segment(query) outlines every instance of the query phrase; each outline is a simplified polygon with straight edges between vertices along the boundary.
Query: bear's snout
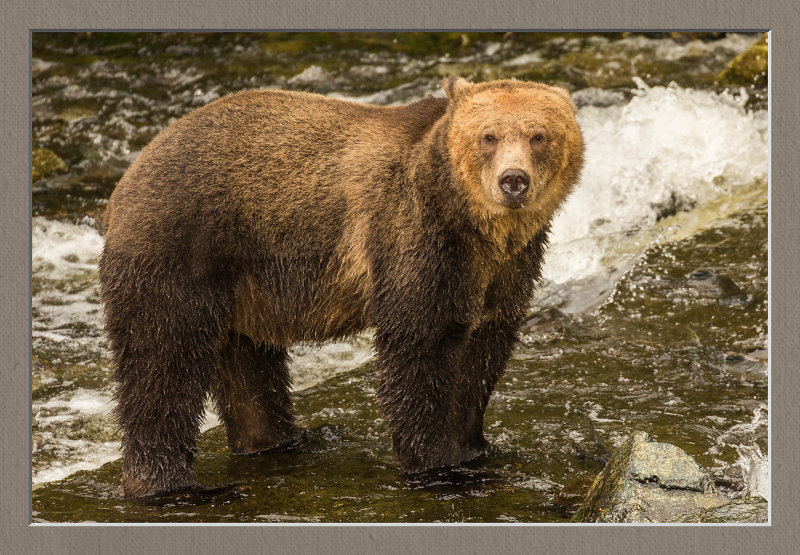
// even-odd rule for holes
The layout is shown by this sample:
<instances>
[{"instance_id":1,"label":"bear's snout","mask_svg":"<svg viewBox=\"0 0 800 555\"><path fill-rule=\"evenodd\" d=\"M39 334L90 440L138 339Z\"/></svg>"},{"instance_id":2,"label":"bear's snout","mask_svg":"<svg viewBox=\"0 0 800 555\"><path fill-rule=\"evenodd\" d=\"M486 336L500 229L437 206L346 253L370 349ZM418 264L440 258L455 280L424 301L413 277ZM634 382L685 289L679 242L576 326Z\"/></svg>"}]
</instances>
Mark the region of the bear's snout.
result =
<instances>
[{"instance_id":1,"label":"bear's snout","mask_svg":"<svg viewBox=\"0 0 800 555\"><path fill-rule=\"evenodd\" d=\"M518 169L511 169L503 172L499 179L499 186L504 193L508 196L509 200L516 202L520 202L524 197L529 187L530 179L527 173Z\"/></svg>"}]
</instances>

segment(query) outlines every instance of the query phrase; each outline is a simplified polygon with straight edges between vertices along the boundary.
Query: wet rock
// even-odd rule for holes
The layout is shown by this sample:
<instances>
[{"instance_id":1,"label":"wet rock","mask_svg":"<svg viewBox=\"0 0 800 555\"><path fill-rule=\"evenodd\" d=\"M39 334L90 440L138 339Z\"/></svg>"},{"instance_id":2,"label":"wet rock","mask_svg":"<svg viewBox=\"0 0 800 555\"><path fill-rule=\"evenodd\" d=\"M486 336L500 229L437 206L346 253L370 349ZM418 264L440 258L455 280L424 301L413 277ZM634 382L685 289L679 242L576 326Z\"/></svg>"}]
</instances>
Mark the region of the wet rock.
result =
<instances>
[{"instance_id":1,"label":"wet rock","mask_svg":"<svg viewBox=\"0 0 800 555\"><path fill-rule=\"evenodd\" d=\"M768 503L763 497L750 497L732 501L722 506L694 511L679 516L672 522L699 523L729 523L733 522L748 523L762 523L768 521Z\"/></svg>"},{"instance_id":2,"label":"wet rock","mask_svg":"<svg viewBox=\"0 0 800 555\"><path fill-rule=\"evenodd\" d=\"M573 103L579 108L587 106L606 107L624 104L628 100L628 96L624 91L616 90L608 90L594 87L590 87L573 92L571 96Z\"/></svg>"},{"instance_id":3,"label":"wet rock","mask_svg":"<svg viewBox=\"0 0 800 555\"><path fill-rule=\"evenodd\" d=\"M528 314L525 322L522 327L523 331L529 332L538 331L550 331L561 327L566 316L563 312L555 308L550 308Z\"/></svg>"},{"instance_id":4,"label":"wet rock","mask_svg":"<svg viewBox=\"0 0 800 555\"><path fill-rule=\"evenodd\" d=\"M595 481L584 503L572 520L579 522L674 522L679 516L715 508L729 503L729 499L717 493L710 475L681 449L671 444L653 442L646 432L635 432L621 446Z\"/></svg>"},{"instance_id":5,"label":"wet rock","mask_svg":"<svg viewBox=\"0 0 800 555\"><path fill-rule=\"evenodd\" d=\"M58 118L67 123L75 122L82 119L95 115L95 112L87 108L78 106L70 106L59 113Z\"/></svg>"},{"instance_id":6,"label":"wet rock","mask_svg":"<svg viewBox=\"0 0 800 555\"><path fill-rule=\"evenodd\" d=\"M64 161L53 152L44 148L34 148L32 151L32 180L36 181L62 173L65 173L68 169Z\"/></svg>"},{"instance_id":7,"label":"wet rock","mask_svg":"<svg viewBox=\"0 0 800 555\"><path fill-rule=\"evenodd\" d=\"M689 211L695 207L696 203L695 201L679 196L672 192L669 198L659 203L654 203L650 205L656 211L656 220L659 221L668 217L673 216L680 212L684 212Z\"/></svg>"},{"instance_id":8,"label":"wet rock","mask_svg":"<svg viewBox=\"0 0 800 555\"><path fill-rule=\"evenodd\" d=\"M768 352L766 348L751 348L746 354L745 357L752 361L759 362L768 363Z\"/></svg>"},{"instance_id":9,"label":"wet rock","mask_svg":"<svg viewBox=\"0 0 800 555\"><path fill-rule=\"evenodd\" d=\"M320 66L311 65L298 74L288 80L289 85L295 85L321 87L330 87L332 84L332 79L328 72Z\"/></svg>"},{"instance_id":10,"label":"wet rock","mask_svg":"<svg viewBox=\"0 0 800 555\"><path fill-rule=\"evenodd\" d=\"M738 374L749 380L755 381L766 380L768 373L768 368L766 362L740 353L731 352L726 354L724 365L725 369L733 373Z\"/></svg>"},{"instance_id":11,"label":"wet rock","mask_svg":"<svg viewBox=\"0 0 800 555\"><path fill-rule=\"evenodd\" d=\"M719 276L707 270L697 270L688 276L688 284L706 295L717 298L724 299L743 296L743 293L733 280L726 276Z\"/></svg>"},{"instance_id":12,"label":"wet rock","mask_svg":"<svg viewBox=\"0 0 800 555\"><path fill-rule=\"evenodd\" d=\"M506 67L511 67L528 66L541 63L544 60L542 56L539 52L531 52L522 54L511 59L505 61L501 64Z\"/></svg>"},{"instance_id":13,"label":"wet rock","mask_svg":"<svg viewBox=\"0 0 800 555\"><path fill-rule=\"evenodd\" d=\"M745 86L750 85L763 86L767 85L768 59L768 51L767 32L760 38L761 39L733 59L723 71L718 74L717 81L720 85L729 86Z\"/></svg>"}]
</instances>

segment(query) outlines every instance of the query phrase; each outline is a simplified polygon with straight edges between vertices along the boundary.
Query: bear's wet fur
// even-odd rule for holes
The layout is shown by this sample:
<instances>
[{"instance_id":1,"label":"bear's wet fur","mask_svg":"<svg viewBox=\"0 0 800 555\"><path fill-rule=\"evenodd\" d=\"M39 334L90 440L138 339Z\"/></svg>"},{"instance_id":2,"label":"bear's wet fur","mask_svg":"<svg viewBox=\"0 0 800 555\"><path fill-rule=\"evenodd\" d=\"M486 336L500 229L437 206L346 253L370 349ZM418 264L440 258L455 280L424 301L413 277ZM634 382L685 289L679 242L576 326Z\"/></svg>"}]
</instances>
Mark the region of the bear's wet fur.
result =
<instances>
[{"instance_id":1,"label":"bear's wet fur","mask_svg":"<svg viewBox=\"0 0 800 555\"><path fill-rule=\"evenodd\" d=\"M551 218L579 178L584 146L567 91L534 83L499 81L476 84L452 76L444 80L445 98L430 97L402 107L378 107L305 93L265 90L241 92L220 99L173 122L146 147L124 175L110 199L105 220L106 238L99 268L107 331L115 364L116 414L123 433L123 489L130 498L196 487L191 467L206 394L212 394L234 453L253 453L289 447L301 434L292 414L287 350L293 342L319 342L372 328L380 378L378 397L400 469L409 473L467 462L486 450L482 419L490 396L507 362L541 268Z\"/></svg>"}]
</instances>

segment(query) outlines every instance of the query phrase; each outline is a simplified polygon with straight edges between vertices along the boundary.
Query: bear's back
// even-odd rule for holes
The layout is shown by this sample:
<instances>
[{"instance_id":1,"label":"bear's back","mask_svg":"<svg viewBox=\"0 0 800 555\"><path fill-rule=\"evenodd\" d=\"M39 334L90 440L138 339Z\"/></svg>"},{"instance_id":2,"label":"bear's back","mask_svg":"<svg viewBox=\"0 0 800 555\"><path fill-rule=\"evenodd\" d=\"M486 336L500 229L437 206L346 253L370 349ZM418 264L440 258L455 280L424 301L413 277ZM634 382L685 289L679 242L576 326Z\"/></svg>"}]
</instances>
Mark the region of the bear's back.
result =
<instances>
[{"instance_id":1,"label":"bear's back","mask_svg":"<svg viewBox=\"0 0 800 555\"><path fill-rule=\"evenodd\" d=\"M446 99L427 98L406 106L387 108L334 99L314 94L282 91L258 90L230 94L171 123L142 152L123 177L109 200L106 218L107 241L118 241L117 235L147 234L151 240L160 241L169 230L174 231L180 222L237 225L247 221L262 229L277 221L308 228L309 233L321 225L315 213L328 214L323 223L328 229L318 231L331 235L330 214L346 214L349 198L359 197L368 189L393 186L392 175L407 157L408 151L446 110Z\"/></svg>"}]
</instances>

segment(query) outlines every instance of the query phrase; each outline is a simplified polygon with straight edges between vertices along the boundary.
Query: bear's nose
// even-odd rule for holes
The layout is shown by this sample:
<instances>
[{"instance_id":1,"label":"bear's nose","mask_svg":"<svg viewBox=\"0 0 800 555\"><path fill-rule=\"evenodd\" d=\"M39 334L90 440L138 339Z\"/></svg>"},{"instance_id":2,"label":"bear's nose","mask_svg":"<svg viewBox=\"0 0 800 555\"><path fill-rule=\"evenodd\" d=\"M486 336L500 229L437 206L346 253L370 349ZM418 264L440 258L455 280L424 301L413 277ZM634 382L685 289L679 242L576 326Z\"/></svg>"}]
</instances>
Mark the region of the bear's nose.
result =
<instances>
[{"instance_id":1,"label":"bear's nose","mask_svg":"<svg viewBox=\"0 0 800 555\"><path fill-rule=\"evenodd\" d=\"M499 177L499 186L505 193L516 199L521 197L528 189L530 181L529 177L524 171L516 169L510 169L512 170L507 170Z\"/></svg>"}]
</instances>

